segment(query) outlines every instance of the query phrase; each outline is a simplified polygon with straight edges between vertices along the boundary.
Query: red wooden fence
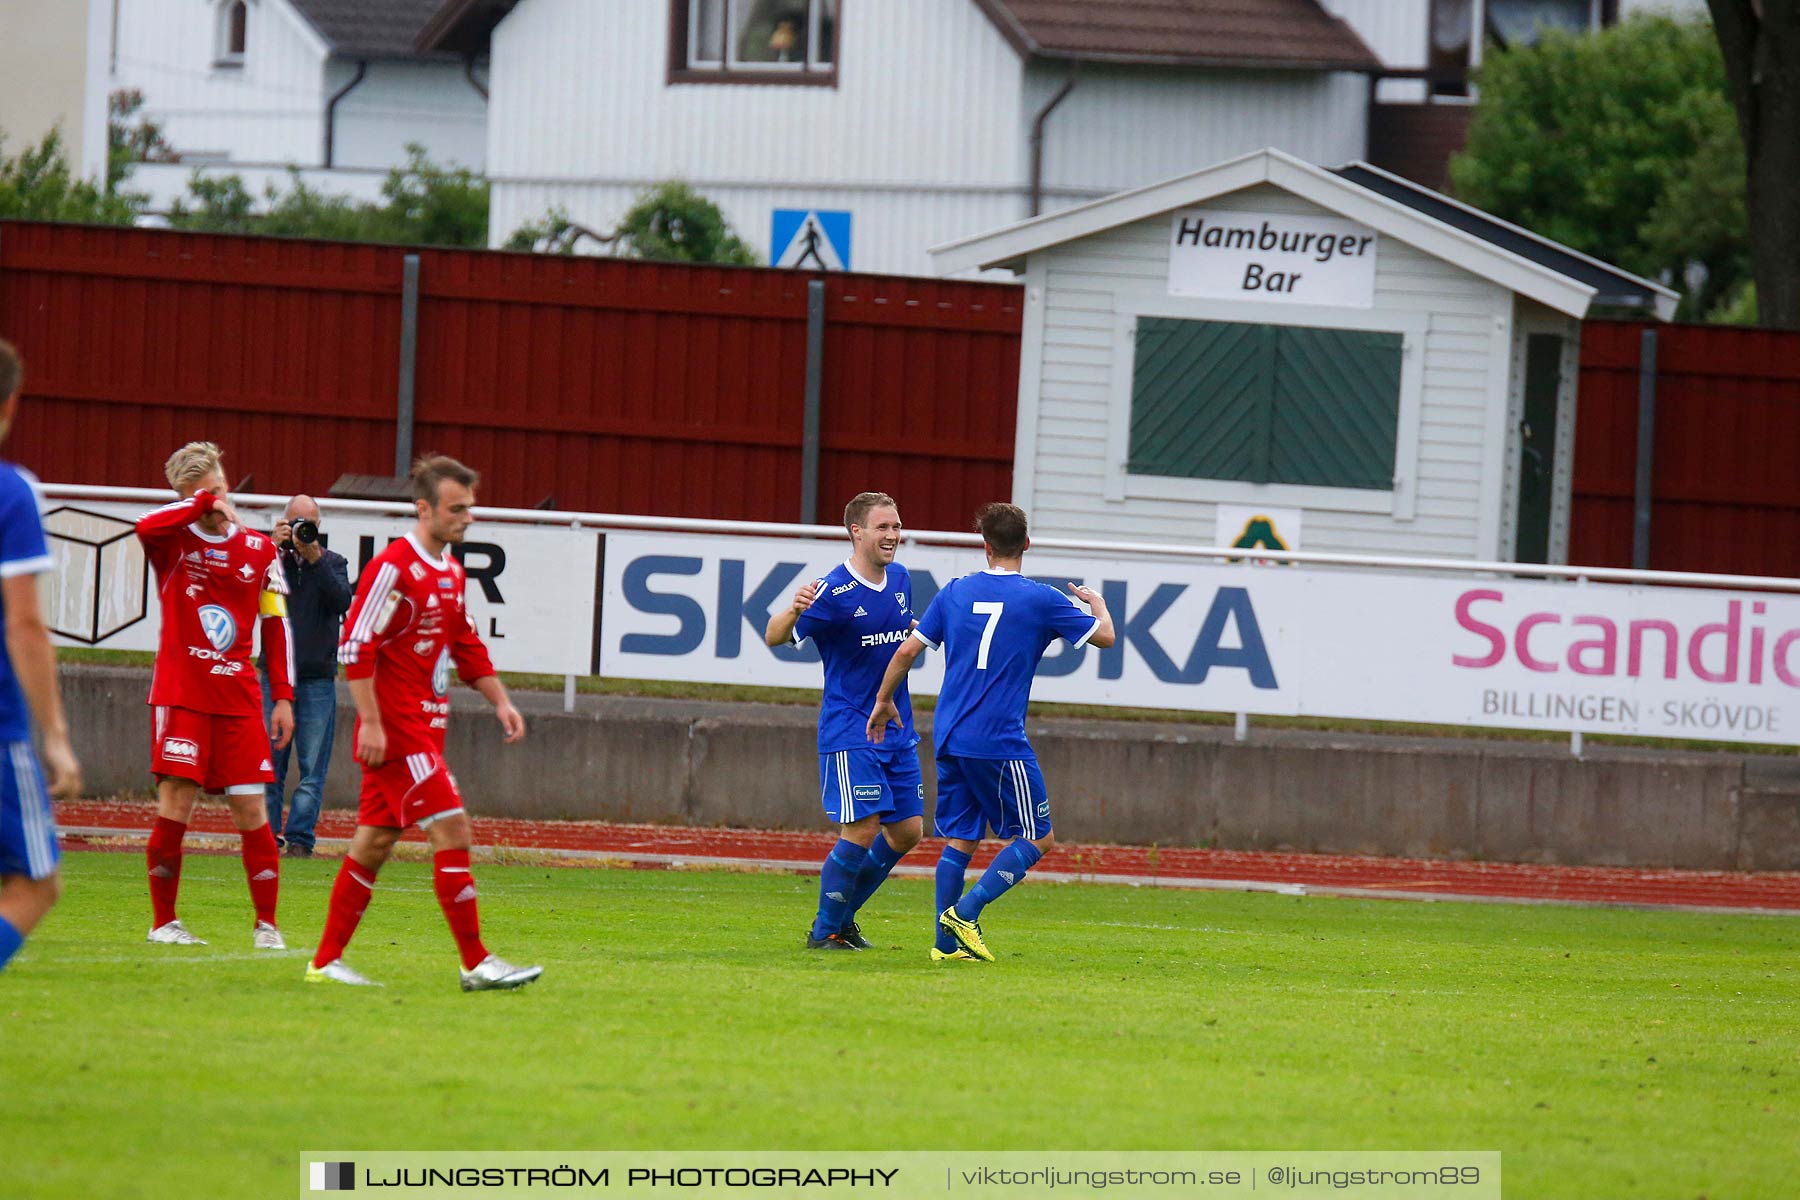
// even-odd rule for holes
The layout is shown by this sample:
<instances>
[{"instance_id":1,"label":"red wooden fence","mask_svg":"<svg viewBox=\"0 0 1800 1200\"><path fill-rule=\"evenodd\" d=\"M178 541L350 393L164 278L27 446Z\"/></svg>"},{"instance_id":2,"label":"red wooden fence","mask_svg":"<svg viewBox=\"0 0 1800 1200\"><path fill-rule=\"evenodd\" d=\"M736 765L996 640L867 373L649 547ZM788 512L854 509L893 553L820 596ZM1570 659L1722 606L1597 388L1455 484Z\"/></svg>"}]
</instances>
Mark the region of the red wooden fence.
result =
<instances>
[{"instance_id":1,"label":"red wooden fence","mask_svg":"<svg viewBox=\"0 0 1800 1200\"><path fill-rule=\"evenodd\" d=\"M664 515L792 521L800 509L808 273L425 249L421 254L415 448L455 454L484 470L487 503ZM52 481L157 486L170 449L202 436L224 444L233 481L252 474L258 491L325 491L341 473L388 474L394 466L404 248L0 221L0 334L18 344L27 362L26 403L5 452ZM964 528L978 503L1010 496L1023 292L1017 286L854 275L827 275L818 515L828 523L844 497L865 488L892 491L913 527ZM1655 568L1800 576L1800 334L1697 326L1660 326L1651 564ZM1590 321L1583 332L1570 561L1594 565L1631 565L1640 324Z\"/></svg>"},{"instance_id":2,"label":"red wooden fence","mask_svg":"<svg viewBox=\"0 0 1800 1200\"><path fill-rule=\"evenodd\" d=\"M559 508L715 518L796 520L800 506L808 273L427 249L420 253L415 448L458 455L484 471L486 503L525 507L552 497ZM340 473L388 474L394 466L404 248L0 221L0 334L17 343L27 363L26 404L6 452L49 480L155 486L168 450L197 437L222 443L233 481L252 474L258 491L325 491ZM1023 291L1015 286L834 274L826 278L819 511L826 522L856 490L890 490L913 526L964 528L978 503L1010 497Z\"/></svg>"},{"instance_id":3,"label":"red wooden fence","mask_svg":"<svg viewBox=\"0 0 1800 1200\"><path fill-rule=\"evenodd\" d=\"M1658 341L1649 564L1650 568L1800 577L1800 333L1697 325L1656 326ZM1640 345L1643 323L1587 322L1582 342L1569 561L1585 565L1630 566L1632 560Z\"/></svg>"}]
</instances>

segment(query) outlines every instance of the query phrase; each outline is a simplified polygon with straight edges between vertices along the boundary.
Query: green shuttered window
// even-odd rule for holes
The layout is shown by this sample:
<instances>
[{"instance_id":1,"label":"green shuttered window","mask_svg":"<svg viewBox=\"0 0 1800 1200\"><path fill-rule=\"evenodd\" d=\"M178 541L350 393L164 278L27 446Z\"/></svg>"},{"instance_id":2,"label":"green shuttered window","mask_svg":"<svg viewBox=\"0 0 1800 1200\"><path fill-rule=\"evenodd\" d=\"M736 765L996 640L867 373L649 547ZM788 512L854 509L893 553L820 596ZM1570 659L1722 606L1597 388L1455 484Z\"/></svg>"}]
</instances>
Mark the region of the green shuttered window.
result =
<instances>
[{"instance_id":1,"label":"green shuttered window","mask_svg":"<svg viewBox=\"0 0 1800 1200\"><path fill-rule=\"evenodd\" d=\"M1140 317L1137 322L1128 466L1131 474L1384 490L1393 488L1400 393L1403 334L1396 333Z\"/></svg>"}]
</instances>

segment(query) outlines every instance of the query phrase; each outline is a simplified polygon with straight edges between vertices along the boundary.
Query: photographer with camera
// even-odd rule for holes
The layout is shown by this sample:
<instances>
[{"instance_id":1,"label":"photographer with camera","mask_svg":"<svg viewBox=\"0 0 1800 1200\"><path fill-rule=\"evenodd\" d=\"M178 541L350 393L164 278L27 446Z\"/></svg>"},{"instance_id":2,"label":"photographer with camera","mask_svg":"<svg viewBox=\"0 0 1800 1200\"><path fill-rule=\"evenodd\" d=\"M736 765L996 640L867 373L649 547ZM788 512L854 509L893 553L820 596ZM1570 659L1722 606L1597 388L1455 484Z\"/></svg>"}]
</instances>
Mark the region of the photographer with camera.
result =
<instances>
[{"instance_id":1,"label":"photographer with camera","mask_svg":"<svg viewBox=\"0 0 1800 1200\"><path fill-rule=\"evenodd\" d=\"M291 630L294 733L288 747L270 750L275 780L265 788L269 825L284 842L287 857L311 857L316 825L335 732L337 652L341 619L353 600L346 559L320 544L320 510L309 496L295 495L272 532L289 589L287 605ZM290 751L298 749L300 779L283 827L284 795ZM266 662L259 662L264 678L265 711L271 706Z\"/></svg>"}]
</instances>

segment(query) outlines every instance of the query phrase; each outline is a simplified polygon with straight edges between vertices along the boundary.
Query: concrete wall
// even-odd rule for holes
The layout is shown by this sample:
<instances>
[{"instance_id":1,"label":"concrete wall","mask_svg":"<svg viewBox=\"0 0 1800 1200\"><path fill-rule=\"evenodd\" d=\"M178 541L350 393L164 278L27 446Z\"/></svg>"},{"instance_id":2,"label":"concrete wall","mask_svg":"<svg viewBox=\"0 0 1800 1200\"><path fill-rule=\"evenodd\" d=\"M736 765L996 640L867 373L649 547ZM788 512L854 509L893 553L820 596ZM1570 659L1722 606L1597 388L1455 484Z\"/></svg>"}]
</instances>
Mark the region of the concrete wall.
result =
<instances>
[{"instance_id":1,"label":"concrete wall","mask_svg":"<svg viewBox=\"0 0 1800 1200\"><path fill-rule=\"evenodd\" d=\"M1576 761L1561 743L1505 743L1257 731L1242 745L1218 727L1059 719L1032 722L1030 730L1052 792L1057 833L1069 840L1552 863L1774 870L1800 870L1800 759L1604 748ZM815 828L824 824L817 798L814 713L803 707L584 696L578 713L564 715L557 695L520 695L531 730L525 744L507 748L479 696L458 688L446 756L477 815L777 828ZM144 671L65 667L64 694L92 793L147 790L148 678ZM344 700L325 805L352 808L358 783L350 757L351 711ZM929 743L920 749L931 800Z\"/></svg>"}]
</instances>

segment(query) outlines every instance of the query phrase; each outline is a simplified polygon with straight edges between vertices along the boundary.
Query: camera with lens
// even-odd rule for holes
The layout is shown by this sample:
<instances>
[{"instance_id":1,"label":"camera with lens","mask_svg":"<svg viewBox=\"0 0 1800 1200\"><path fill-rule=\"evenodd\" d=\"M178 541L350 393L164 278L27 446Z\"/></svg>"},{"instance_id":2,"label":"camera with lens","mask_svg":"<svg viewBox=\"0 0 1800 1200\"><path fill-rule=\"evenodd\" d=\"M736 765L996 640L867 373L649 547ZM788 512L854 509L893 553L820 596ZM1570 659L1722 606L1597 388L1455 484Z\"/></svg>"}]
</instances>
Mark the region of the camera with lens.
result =
<instances>
[{"instance_id":1,"label":"camera with lens","mask_svg":"<svg viewBox=\"0 0 1800 1200\"><path fill-rule=\"evenodd\" d=\"M317 522L304 518L297 518L290 523L290 545L307 544L316 543L319 539L319 527Z\"/></svg>"}]
</instances>

